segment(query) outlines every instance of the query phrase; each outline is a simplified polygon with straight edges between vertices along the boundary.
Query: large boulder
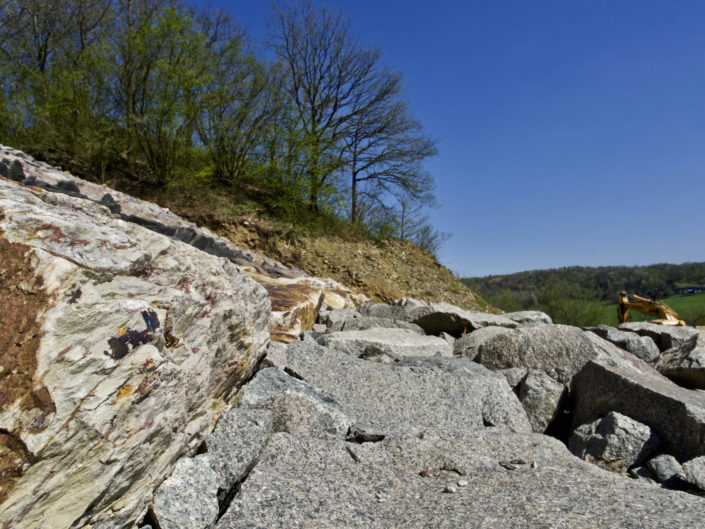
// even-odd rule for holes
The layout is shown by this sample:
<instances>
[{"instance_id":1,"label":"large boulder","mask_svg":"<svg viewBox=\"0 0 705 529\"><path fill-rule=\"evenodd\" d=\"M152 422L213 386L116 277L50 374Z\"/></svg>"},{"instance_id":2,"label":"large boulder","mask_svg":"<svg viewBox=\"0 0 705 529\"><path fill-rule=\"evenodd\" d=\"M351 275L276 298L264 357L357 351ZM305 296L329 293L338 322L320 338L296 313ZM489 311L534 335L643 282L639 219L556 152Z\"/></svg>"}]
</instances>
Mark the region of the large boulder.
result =
<instances>
[{"instance_id":1,"label":"large boulder","mask_svg":"<svg viewBox=\"0 0 705 529\"><path fill-rule=\"evenodd\" d=\"M301 342L290 344L287 349L287 369L309 383L330 395L346 410L357 418L360 429L385 435L395 434L420 433L431 430L452 432L493 425L504 425L516 431L530 432L531 428L523 408L502 375L490 371L475 363L463 359L439 357L418 359L408 365L405 360L396 365L381 364L364 360L343 352L309 343Z\"/></svg>"},{"instance_id":2,"label":"large boulder","mask_svg":"<svg viewBox=\"0 0 705 529\"><path fill-rule=\"evenodd\" d=\"M672 348L683 344L698 333L696 329L688 327L662 325L648 322L627 322L619 325L619 329L631 332L635 332L641 336L651 337L662 352Z\"/></svg>"},{"instance_id":3,"label":"large boulder","mask_svg":"<svg viewBox=\"0 0 705 529\"><path fill-rule=\"evenodd\" d=\"M621 348L650 363L658 360L660 352L652 337L648 336L641 336L633 332L625 331L604 324L599 326L586 329L594 333Z\"/></svg>"},{"instance_id":4,"label":"large boulder","mask_svg":"<svg viewBox=\"0 0 705 529\"><path fill-rule=\"evenodd\" d=\"M192 247L114 218L107 208L87 200L20 186L7 180L0 180L0 253L3 262L0 277L0 366L0 480L0 519L13 528L38 527L124 527L145 513L155 487L169 474L180 456L196 449L214 421L263 356L269 337L267 325L270 306L265 290L227 260L208 255Z\"/></svg>"},{"instance_id":5,"label":"large boulder","mask_svg":"<svg viewBox=\"0 0 705 529\"><path fill-rule=\"evenodd\" d=\"M330 332L356 330L364 330L374 328L398 328L412 330L418 334L424 334L424 331L418 326L402 320L396 320L378 317L366 316L355 310L347 309L338 310L324 311L319 314L318 321L326 326L326 331Z\"/></svg>"},{"instance_id":6,"label":"large boulder","mask_svg":"<svg viewBox=\"0 0 705 529\"><path fill-rule=\"evenodd\" d=\"M455 336L460 336L465 333L474 331L481 328L491 326L510 328L516 328L520 324L506 317L485 313L468 311L447 303L429 303L409 307L405 305L406 313L405 320L420 326L427 334L438 334L445 332Z\"/></svg>"},{"instance_id":7,"label":"large boulder","mask_svg":"<svg viewBox=\"0 0 705 529\"><path fill-rule=\"evenodd\" d=\"M484 344L490 342L499 335L511 334L515 331L504 327L489 326L476 330L461 337L454 342L453 349L454 354L458 356L462 356L471 360L475 360L480 354Z\"/></svg>"},{"instance_id":8,"label":"large boulder","mask_svg":"<svg viewBox=\"0 0 705 529\"><path fill-rule=\"evenodd\" d=\"M382 442L353 445L339 441L326 441L275 434L262 457L223 518L216 524L216 529L270 529L300 527L327 529L344 527L353 529L410 527L441 528L475 527L484 529L527 528L584 528L593 527L619 529L627 527L688 529L699 526L705 513L705 500L696 496L665 490L605 472L572 456L560 442L547 436L516 434L500 428L482 428L451 436L428 432L424 435L386 438Z\"/></svg>"},{"instance_id":9,"label":"large boulder","mask_svg":"<svg viewBox=\"0 0 705 529\"><path fill-rule=\"evenodd\" d=\"M680 385L690 388L705 389L705 332L697 331L699 332L683 343L665 351L658 360L656 367L661 373Z\"/></svg>"},{"instance_id":10,"label":"large boulder","mask_svg":"<svg viewBox=\"0 0 705 529\"><path fill-rule=\"evenodd\" d=\"M505 313L502 316L518 323L523 327L531 327L548 324L553 324L552 319L546 313L539 311L517 311L519 312Z\"/></svg>"},{"instance_id":11,"label":"large boulder","mask_svg":"<svg viewBox=\"0 0 705 529\"><path fill-rule=\"evenodd\" d=\"M581 425L573 432L569 442L569 448L576 456L607 467L610 471L625 471L629 468L642 462L655 453L660 443L660 437L648 426L616 412L610 412L607 416Z\"/></svg>"},{"instance_id":12,"label":"large boulder","mask_svg":"<svg viewBox=\"0 0 705 529\"><path fill-rule=\"evenodd\" d=\"M630 354L623 352L610 357L598 358L587 363L573 379L571 390L573 397L573 423L575 427L615 411L651 427L661 437L663 451L683 460L690 459L705 454L705 392L686 389L677 385L644 362Z\"/></svg>"},{"instance_id":13,"label":"large boulder","mask_svg":"<svg viewBox=\"0 0 705 529\"><path fill-rule=\"evenodd\" d=\"M245 407L271 410L274 431L284 431L296 435L327 437L345 437L356 420L344 411L333 398L302 380L299 380L276 368L267 368L258 372L254 379L246 386L238 401L239 406Z\"/></svg>"},{"instance_id":14,"label":"large boulder","mask_svg":"<svg viewBox=\"0 0 705 529\"><path fill-rule=\"evenodd\" d=\"M326 288L325 283L314 278L302 277L295 278L277 277L270 277L262 274L250 272L253 278L265 288L271 301L272 310L270 317L270 333L272 341L287 343L298 339L301 332L312 328L323 305Z\"/></svg>"},{"instance_id":15,"label":"large boulder","mask_svg":"<svg viewBox=\"0 0 705 529\"><path fill-rule=\"evenodd\" d=\"M519 398L526 412L534 432L543 434L560 412L567 393L567 388L562 384L554 380L543 372L538 370L530 370L519 386Z\"/></svg>"},{"instance_id":16,"label":"large boulder","mask_svg":"<svg viewBox=\"0 0 705 529\"><path fill-rule=\"evenodd\" d=\"M591 333L587 333L576 327L561 325L542 325L500 332L494 331L486 337L482 336L481 344L477 348L476 361L491 369L496 370L518 367L540 370L562 384L569 384L572 377L585 363L594 358L613 355L619 349Z\"/></svg>"},{"instance_id":17,"label":"large boulder","mask_svg":"<svg viewBox=\"0 0 705 529\"><path fill-rule=\"evenodd\" d=\"M372 360L385 361L392 361L407 356L451 356L453 351L452 347L446 340L437 337L420 335L412 330L393 328L372 328L363 330L340 331L322 335L318 340L321 344L356 356Z\"/></svg>"}]
</instances>

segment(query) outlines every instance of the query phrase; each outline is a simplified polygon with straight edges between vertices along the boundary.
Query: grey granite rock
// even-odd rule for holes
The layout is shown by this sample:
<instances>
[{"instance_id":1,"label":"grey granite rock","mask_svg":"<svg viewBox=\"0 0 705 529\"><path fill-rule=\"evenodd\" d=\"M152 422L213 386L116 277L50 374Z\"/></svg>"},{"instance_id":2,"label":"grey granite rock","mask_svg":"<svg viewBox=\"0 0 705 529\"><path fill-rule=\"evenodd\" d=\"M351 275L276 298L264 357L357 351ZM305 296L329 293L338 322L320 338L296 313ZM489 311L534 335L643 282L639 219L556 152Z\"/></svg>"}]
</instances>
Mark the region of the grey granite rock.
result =
<instances>
[{"instance_id":1,"label":"grey granite rock","mask_svg":"<svg viewBox=\"0 0 705 529\"><path fill-rule=\"evenodd\" d=\"M527 375L529 370L526 368L508 368L506 369L498 370L495 372L502 374L507 380L510 386L510 387L518 389L518 387L522 381Z\"/></svg>"},{"instance_id":2,"label":"grey granite rock","mask_svg":"<svg viewBox=\"0 0 705 529\"><path fill-rule=\"evenodd\" d=\"M574 427L615 411L648 425L658 433L664 443L663 450L684 461L705 454L705 446L702 441L705 437L705 392L686 389L678 386L641 360L625 352L622 357L603 358L588 362L574 378L572 385Z\"/></svg>"},{"instance_id":3,"label":"grey granite rock","mask_svg":"<svg viewBox=\"0 0 705 529\"><path fill-rule=\"evenodd\" d=\"M597 327L592 327L587 329L617 346L631 353L649 363L654 362L659 358L660 352L652 337L648 336L641 336L633 332L621 330L607 325L602 325Z\"/></svg>"},{"instance_id":4,"label":"grey granite rock","mask_svg":"<svg viewBox=\"0 0 705 529\"><path fill-rule=\"evenodd\" d=\"M695 329L686 327L661 325L647 322L629 322L619 325L619 329L634 332L642 336L646 336L651 337L662 352L674 347L681 345L699 332Z\"/></svg>"},{"instance_id":5,"label":"grey granite rock","mask_svg":"<svg viewBox=\"0 0 705 529\"><path fill-rule=\"evenodd\" d=\"M344 411L333 398L304 381L299 380L276 368L267 368L258 372L254 379L246 386L238 402L239 407L270 409L272 413L274 431L284 431L297 435L326 437L344 437L355 422L354 418Z\"/></svg>"},{"instance_id":6,"label":"grey granite rock","mask_svg":"<svg viewBox=\"0 0 705 529\"><path fill-rule=\"evenodd\" d=\"M553 324L552 319L546 313L539 311L518 311L520 312L505 313L503 316L512 320L524 327L531 327L548 324Z\"/></svg>"},{"instance_id":7,"label":"grey granite rock","mask_svg":"<svg viewBox=\"0 0 705 529\"><path fill-rule=\"evenodd\" d=\"M613 355L620 349L591 333L587 333L576 327L561 325L543 325L534 327L523 328L501 332L495 332L482 341L474 360L493 370L517 367L541 370L560 383L569 384L572 377L585 363L594 358Z\"/></svg>"},{"instance_id":8,"label":"grey granite rock","mask_svg":"<svg viewBox=\"0 0 705 529\"><path fill-rule=\"evenodd\" d=\"M531 370L521 383L519 389L519 398L526 412L534 432L539 433L544 433L549 425L555 418L560 411L562 400L567 392L567 388L562 384L554 380L543 372L538 370Z\"/></svg>"},{"instance_id":9,"label":"grey granite rock","mask_svg":"<svg viewBox=\"0 0 705 529\"><path fill-rule=\"evenodd\" d=\"M211 468L208 454L203 454L192 458L181 458L177 463L172 474L158 489L154 499L152 511L161 529L211 529L215 523L219 512L217 496L218 482L218 477L215 471Z\"/></svg>"},{"instance_id":10,"label":"grey granite rock","mask_svg":"<svg viewBox=\"0 0 705 529\"><path fill-rule=\"evenodd\" d=\"M690 388L705 389L705 332L700 331L684 342L669 349L662 354L656 366L657 370L678 384L682 386Z\"/></svg>"},{"instance_id":11,"label":"grey granite rock","mask_svg":"<svg viewBox=\"0 0 705 529\"><path fill-rule=\"evenodd\" d=\"M326 326L327 332L358 330L364 330L374 328L398 328L411 330L419 334L424 334L423 330L418 326L405 321L379 317L365 316L359 312L351 309L339 309L341 310L323 311L319 316L319 321Z\"/></svg>"},{"instance_id":12,"label":"grey granite rock","mask_svg":"<svg viewBox=\"0 0 705 529\"><path fill-rule=\"evenodd\" d=\"M573 457L559 441L545 436L516 434L498 428L486 428L452 436L429 433L425 435L388 438L381 442L353 445L339 441L325 441L275 434L262 459L218 525L216 529L272 529L297 527L323 529L353 529L415 527L453 529L557 528L646 529L663 528L684 529L698 526L705 514L705 499L666 490L604 472Z\"/></svg>"},{"instance_id":13,"label":"grey granite rock","mask_svg":"<svg viewBox=\"0 0 705 529\"><path fill-rule=\"evenodd\" d=\"M651 428L628 417L612 411L604 417L581 425L574 430L569 442L569 449L573 454L582 459L587 457L603 466L608 466L611 471L625 471L631 467L643 462L656 452L660 443L660 438Z\"/></svg>"},{"instance_id":14,"label":"grey granite rock","mask_svg":"<svg viewBox=\"0 0 705 529\"><path fill-rule=\"evenodd\" d=\"M290 344L287 349L287 364L289 369L311 384L325 391L357 418L360 427L367 431L388 435L392 434L419 433L433 430L451 432L483 427L488 424L505 425L517 431L530 432L530 426L526 415L517 398L502 376L491 372L474 363L458 364L462 359L441 357L422 359L425 364L407 365L388 365L369 362L333 349L301 342Z\"/></svg>"},{"instance_id":15,"label":"grey granite rock","mask_svg":"<svg viewBox=\"0 0 705 529\"><path fill-rule=\"evenodd\" d=\"M217 475L218 498L222 504L232 488L245 477L257 461L260 452L268 440L273 428L271 411L267 410L235 408L222 414L213 432L207 436L205 442L210 465Z\"/></svg>"},{"instance_id":16,"label":"grey granite rock","mask_svg":"<svg viewBox=\"0 0 705 529\"><path fill-rule=\"evenodd\" d=\"M263 358L263 367L275 367L284 370L286 366L286 344L281 342L270 342L267 348L265 357Z\"/></svg>"},{"instance_id":17,"label":"grey granite rock","mask_svg":"<svg viewBox=\"0 0 705 529\"><path fill-rule=\"evenodd\" d=\"M519 324L505 317L486 313L468 311L447 303L428 303L414 306L406 309L405 319L421 327L426 333L435 335L445 332L458 337L481 328L489 326L516 328Z\"/></svg>"},{"instance_id":18,"label":"grey granite rock","mask_svg":"<svg viewBox=\"0 0 705 529\"><path fill-rule=\"evenodd\" d=\"M682 463L682 468L678 475L678 478L701 492L705 492L705 456L701 456Z\"/></svg>"},{"instance_id":19,"label":"grey granite rock","mask_svg":"<svg viewBox=\"0 0 705 529\"><path fill-rule=\"evenodd\" d=\"M663 482L668 480L679 474L682 469L682 467L676 458L667 454L660 454L646 462L647 469L650 470L658 482Z\"/></svg>"},{"instance_id":20,"label":"grey granite rock","mask_svg":"<svg viewBox=\"0 0 705 529\"><path fill-rule=\"evenodd\" d=\"M505 334L511 334L515 331L504 327L490 326L476 330L465 335L456 340L453 347L453 353L458 356L462 356L474 361L480 355L482 346L496 337Z\"/></svg>"},{"instance_id":21,"label":"grey granite rock","mask_svg":"<svg viewBox=\"0 0 705 529\"><path fill-rule=\"evenodd\" d=\"M358 309L358 312L363 315L382 319L406 321L407 310L404 306L396 305L391 305L379 303L368 303Z\"/></svg>"},{"instance_id":22,"label":"grey granite rock","mask_svg":"<svg viewBox=\"0 0 705 529\"><path fill-rule=\"evenodd\" d=\"M452 356L452 348L445 340L432 336L423 336L413 331L404 329L372 328L371 329L351 331L342 331L321 335L318 341L323 345L345 352L352 355L370 360L388 362L407 356Z\"/></svg>"}]
</instances>

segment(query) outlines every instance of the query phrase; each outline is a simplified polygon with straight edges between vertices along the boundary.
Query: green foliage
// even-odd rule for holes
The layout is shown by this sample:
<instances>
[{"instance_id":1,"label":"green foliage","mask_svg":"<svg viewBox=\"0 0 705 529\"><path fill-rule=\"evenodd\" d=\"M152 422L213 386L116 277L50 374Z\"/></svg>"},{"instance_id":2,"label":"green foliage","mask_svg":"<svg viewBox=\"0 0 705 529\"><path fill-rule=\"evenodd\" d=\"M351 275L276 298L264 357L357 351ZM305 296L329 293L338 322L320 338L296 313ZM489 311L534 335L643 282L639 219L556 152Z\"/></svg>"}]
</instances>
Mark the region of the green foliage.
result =
<instances>
[{"instance_id":1,"label":"green foliage","mask_svg":"<svg viewBox=\"0 0 705 529\"><path fill-rule=\"evenodd\" d=\"M402 99L401 78L381 63L381 50L361 45L351 34L348 17L339 11L304 2L272 5L275 58L253 51L243 31L220 12L198 10L181 0L6 0L0 10L0 141L62 166L80 176L105 183L123 182L125 190L153 197L176 191L194 197L216 190L227 196L254 196L271 215L303 227L324 222L354 234L368 231L383 238L404 232L396 203L396 192L403 188L413 200L427 202L433 181L420 167L421 160L436 153L435 142L427 138ZM424 221L411 239L432 251L443 237ZM356 213L366 208L367 216Z\"/></svg>"},{"instance_id":2,"label":"green foliage","mask_svg":"<svg viewBox=\"0 0 705 529\"><path fill-rule=\"evenodd\" d=\"M463 282L486 299L493 305L507 311L538 309L547 312L555 322L581 326L602 324L617 325L617 293L622 290L663 301L677 312L690 325L701 325L705 317L705 294L672 295L679 288L705 286L705 263L687 263L680 265L667 264L642 267L602 267L598 268L574 267L552 270L540 270L502 276L490 276L483 278L464 278ZM635 322L644 320L648 317L632 311L632 318Z\"/></svg>"}]
</instances>

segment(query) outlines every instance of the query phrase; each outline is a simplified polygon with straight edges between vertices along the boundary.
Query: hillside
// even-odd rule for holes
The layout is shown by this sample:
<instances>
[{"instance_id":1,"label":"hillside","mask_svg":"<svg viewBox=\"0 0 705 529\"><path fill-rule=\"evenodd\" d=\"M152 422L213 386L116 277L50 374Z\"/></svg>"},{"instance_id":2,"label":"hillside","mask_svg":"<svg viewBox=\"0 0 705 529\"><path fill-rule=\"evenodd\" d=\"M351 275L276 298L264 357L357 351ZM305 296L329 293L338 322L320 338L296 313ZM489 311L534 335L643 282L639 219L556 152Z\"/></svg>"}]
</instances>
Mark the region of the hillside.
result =
<instances>
[{"instance_id":1,"label":"hillside","mask_svg":"<svg viewBox=\"0 0 705 529\"><path fill-rule=\"evenodd\" d=\"M238 244L256 251L289 266L298 268L313 276L332 278L367 296L374 301L387 302L406 297L448 302L469 309L494 310L480 297L458 279L432 255L411 242L392 238L375 238L363 231L322 215L314 216L305 224L287 223L276 217L258 193L250 191L247 202L235 203L236 198L226 191L220 190L217 194L193 196L170 192L146 196L181 216L206 227Z\"/></svg>"},{"instance_id":2,"label":"hillside","mask_svg":"<svg viewBox=\"0 0 705 529\"><path fill-rule=\"evenodd\" d=\"M506 311L534 309L539 308L546 311L557 321L576 325L615 324L616 299L619 291L624 290L631 294L637 294L666 302L672 305L689 324L698 325L705 323L705 308L697 296L705 291L705 262L678 264L656 264L647 266L569 267L554 269L529 271L512 274L462 279L463 283L478 293L490 303Z\"/></svg>"}]
</instances>

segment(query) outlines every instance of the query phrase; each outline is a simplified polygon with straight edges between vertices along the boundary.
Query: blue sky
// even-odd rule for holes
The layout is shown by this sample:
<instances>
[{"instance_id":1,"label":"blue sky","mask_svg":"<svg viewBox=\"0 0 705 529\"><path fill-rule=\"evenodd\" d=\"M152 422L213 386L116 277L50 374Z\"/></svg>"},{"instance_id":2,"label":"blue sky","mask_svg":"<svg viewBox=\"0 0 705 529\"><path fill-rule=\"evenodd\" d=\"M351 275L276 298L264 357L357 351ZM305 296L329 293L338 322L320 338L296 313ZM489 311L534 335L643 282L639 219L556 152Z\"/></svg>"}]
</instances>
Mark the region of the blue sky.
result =
<instances>
[{"instance_id":1,"label":"blue sky","mask_svg":"<svg viewBox=\"0 0 705 529\"><path fill-rule=\"evenodd\" d=\"M632 265L705 260L705 2L673 0L491 0L473 1L380 0L330 1L326 3L340 7L353 17L353 32L363 43L382 47L386 64L404 75L406 99L428 133L439 141L440 155L426 165L434 176L439 208L430 212L433 226L452 235L438 254L441 262L463 277L567 266ZM209 3L226 7L257 41L264 38L269 1Z\"/></svg>"}]
</instances>

